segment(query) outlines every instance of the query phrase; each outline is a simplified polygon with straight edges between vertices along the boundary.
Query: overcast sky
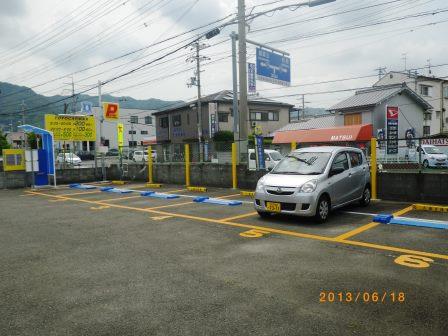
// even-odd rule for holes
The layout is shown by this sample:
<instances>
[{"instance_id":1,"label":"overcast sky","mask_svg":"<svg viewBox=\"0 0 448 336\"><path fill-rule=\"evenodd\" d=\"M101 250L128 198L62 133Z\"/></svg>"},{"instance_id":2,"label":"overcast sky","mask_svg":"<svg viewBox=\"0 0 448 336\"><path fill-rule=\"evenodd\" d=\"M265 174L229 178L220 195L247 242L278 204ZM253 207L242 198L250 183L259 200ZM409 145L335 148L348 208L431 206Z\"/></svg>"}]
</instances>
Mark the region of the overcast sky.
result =
<instances>
[{"instance_id":1,"label":"overcast sky","mask_svg":"<svg viewBox=\"0 0 448 336\"><path fill-rule=\"evenodd\" d=\"M100 80L104 82L171 52L196 33L205 31L216 25L211 25L162 43L162 41L173 36L227 17L222 23L233 18L238 0L74 0L70 1L50 0L0 0L0 80L27 86L36 86L35 91L46 95L67 94L71 88L69 84L73 73L76 92L87 90ZM258 81L257 86L260 95L296 104L301 104L301 94L305 94L306 105L314 107L328 107L349 96L352 92L327 93L331 91L371 86L377 79L376 67L385 66L389 70L403 70L405 66L404 53L407 68L418 68L428 66L428 59L433 66L447 63L448 3L442 0L338 0L332 3L312 8L302 7L294 11L288 9L261 16L250 22L248 38L286 51L291 54L292 87L286 88ZM104 86L103 92L142 99L155 98L170 100L190 99L196 96L196 89L187 87L186 82L193 76L192 63L187 61L190 52L189 47ZM204 95L232 87L229 33L237 26L231 25L222 30L220 35L204 42L211 46L201 52L210 59L203 62L202 82ZM296 1L246 0L247 12L255 13L283 5L301 3ZM312 84L320 82L354 77L371 76L363 79L342 81L326 84ZM433 67L433 75L448 76L448 67ZM161 43L110 62L110 60L155 43ZM255 47L248 45L248 60L254 62ZM430 12L441 12L434 15L421 15ZM421 69L420 73L427 74L429 69ZM97 94L93 88L88 94ZM275 27L282 24L290 24L282 27ZM367 27L354 29L358 25Z\"/></svg>"}]
</instances>

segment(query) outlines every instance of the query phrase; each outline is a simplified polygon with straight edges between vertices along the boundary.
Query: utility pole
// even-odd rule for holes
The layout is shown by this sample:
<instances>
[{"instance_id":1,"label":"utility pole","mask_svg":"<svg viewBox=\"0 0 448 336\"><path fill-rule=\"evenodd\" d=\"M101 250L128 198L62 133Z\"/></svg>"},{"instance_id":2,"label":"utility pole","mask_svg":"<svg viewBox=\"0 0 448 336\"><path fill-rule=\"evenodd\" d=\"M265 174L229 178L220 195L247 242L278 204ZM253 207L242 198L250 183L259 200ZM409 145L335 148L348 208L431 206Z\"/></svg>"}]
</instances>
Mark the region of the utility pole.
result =
<instances>
[{"instance_id":1,"label":"utility pole","mask_svg":"<svg viewBox=\"0 0 448 336\"><path fill-rule=\"evenodd\" d=\"M22 100L21 107L22 121L22 125L25 125L25 109L26 103L25 105L24 100Z\"/></svg>"},{"instance_id":2,"label":"utility pole","mask_svg":"<svg viewBox=\"0 0 448 336\"><path fill-rule=\"evenodd\" d=\"M378 71L378 80L382 80L381 79L386 73L387 68L385 67L379 67L374 70Z\"/></svg>"},{"instance_id":3,"label":"utility pole","mask_svg":"<svg viewBox=\"0 0 448 336\"><path fill-rule=\"evenodd\" d=\"M201 44L199 40L194 43L193 50L194 48L195 55L187 59L187 62L196 62L195 77L191 77L190 82L186 84L188 87L197 86L197 126L198 134L199 156L199 161L202 162L203 160L202 134L203 125L201 95L201 69L200 65L202 61L211 59L205 56L200 56L200 51L208 47L209 46L205 44Z\"/></svg>"},{"instance_id":4,"label":"utility pole","mask_svg":"<svg viewBox=\"0 0 448 336\"><path fill-rule=\"evenodd\" d=\"M134 121L133 123L131 118L130 120L131 126L131 139L132 147L134 147Z\"/></svg>"},{"instance_id":5,"label":"utility pole","mask_svg":"<svg viewBox=\"0 0 448 336\"><path fill-rule=\"evenodd\" d=\"M201 89L201 85L200 62L200 43L198 40L196 43L196 67L197 89L197 103L198 125L198 133L199 155L199 161L202 162L203 160L202 137L202 118Z\"/></svg>"},{"instance_id":6,"label":"utility pole","mask_svg":"<svg viewBox=\"0 0 448 336\"><path fill-rule=\"evenodd\" d=\"M246 27L245 4L245 0L238 0L238 25L239 69L239 89L240 93L239 98L239 140L247 140L248 136L248 111L247 88L247 71L246 38Z\"/></svg>"},{"instance_id":7,"label":"utility pole","mask_svg":"<svg viewBox=\"0 0 448 336\"><path fill-rule=\"evenodd\" d=\"M74 115L76 111L76 100L77 100L75 96L75 92L74 79L72 75L72 83L71 81L72 89L72 102L71 111Z\"/></svg>"},{"instance_id":8,"label":"utility pole","mask_svg":"<svg viewBox=\"0 0 448 336\"><path fill-rule=\"evenodd\" d=\"M103 146L103 124L104 118L103 114L102 99L101 86L102 84L100 80L98 82L98 92L99 112L99 116L100 124L99 133L100 139L99 143L96 147ZM102 173L103 181L107 180L106 179L106 177L105 162L104 153L101 153L101 159Z\"/></svg>"},{"instance_id":9,"label":"utility pole","mask_svg":"<svg viewBox=\"0 0 448 336\"><path fill-rule=\"evenodd\" d=\"M236 45L238 36L234 31L230 34L232 46L232 68L233 90L233 124L234 140L235 142L240 139L239 132L239 123L238 100L238 87L237 64Z\"/></svg>"},{"instance_id":10,"label":"utility pole","mask_svg":"<svg viewBox=\"0 0 448 336\"><path fill-rule=\"evenodd\" d=\"M304 120L305 118L305 96L306 95L302 94L302 114Z\"/></svg>"},{"instance_id":11,"label":"utility pole","mask_svg":"<svg viewBox=\"0 0 448 336\"><path fill-rule=\"evenodd\" d=\"M407 71L407 53L402 53L402 59L404 62L404 71Z\"/></svg>"}]
</instances>

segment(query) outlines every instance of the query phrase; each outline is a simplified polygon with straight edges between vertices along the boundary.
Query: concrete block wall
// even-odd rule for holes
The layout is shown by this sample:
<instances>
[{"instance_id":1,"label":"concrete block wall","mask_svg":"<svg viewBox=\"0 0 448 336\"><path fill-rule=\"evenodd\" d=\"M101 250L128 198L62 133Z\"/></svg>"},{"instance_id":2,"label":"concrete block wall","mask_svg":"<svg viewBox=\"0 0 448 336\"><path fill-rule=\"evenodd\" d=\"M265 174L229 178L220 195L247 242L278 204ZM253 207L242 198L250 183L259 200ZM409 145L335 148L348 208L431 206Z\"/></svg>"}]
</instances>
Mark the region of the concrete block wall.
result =
<instances>
[{"instance_id":1,"label":"concrete block wall","mask_svg":"<svg viewBox=\"0 0 448 336\"><path fill-rule=\"evenodd\" d=\"M378 198L386 200L406 201L413 202L429 202L444 204L448 204L448 174L442 173L397 173L382 173L378 174Z\"/></svg>"}]
</instances>

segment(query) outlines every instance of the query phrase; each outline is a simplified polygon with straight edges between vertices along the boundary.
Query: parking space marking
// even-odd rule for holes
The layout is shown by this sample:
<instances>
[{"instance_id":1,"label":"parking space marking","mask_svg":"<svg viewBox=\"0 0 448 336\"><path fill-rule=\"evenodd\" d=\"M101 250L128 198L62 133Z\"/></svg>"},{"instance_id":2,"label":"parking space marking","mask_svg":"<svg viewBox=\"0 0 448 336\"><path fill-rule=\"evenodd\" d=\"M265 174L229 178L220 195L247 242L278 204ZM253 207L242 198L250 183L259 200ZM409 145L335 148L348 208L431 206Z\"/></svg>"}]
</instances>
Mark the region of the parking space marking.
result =
<instances>
[{"instance_id":1,"label":"parking space marking","mask_svg":"<svg viewBox=\"0 0 448 336\"><path fill-rule=\"evenodd\" d=\"M248 213L231 217L228 217L220 220L224 221L230 221L243 218L249 217L259 214L256 212L252 212Z\"/></svg>"},{"instance_id":2,"label":"parking space marking","mask_svg":"<svg viewBox=\"0 0 448 336\"><path fill-rule=\"evenodd\" d=\"M376 222L375 222L371 222L367 224L353 230L347 232L336 237L334 238L338 241L342 241L352 237L360 233L371 229L381 224ZM405 208L400 210L393 213L394 216L399 216L413 210L413 206L409 206Z\"/></svg>"},{"instance_id":3,"label":"parking space marking","mask_svg":"<svg viewBox=\"0 0 448 336\"><path fill-rule=\"evenodd\" d=\"M377 215L378 214L370 213L363 212L347 211L340 211L340 212L349 214L362 215L368 216L372 216L372 217Z\"/></svg>"},{"instance_id":4,"label":"parking space marking","mask_svg":"<svg viewBox=\"0 0 448 336\"><path fill-rule=\"evenodd\" d=\"M111 207L120 209L124 209L157 214L161 216L169 216L211 223L223 224L228 226L266 231L283 235L329 242L337 244L342 244L362 247L386 251L398 252L400 253L418 255L433 258L448 260L448 255L439 254L384 245L348 240L339 240L335 238L289 231L252 225L238 223L216 219L194 216L147 209L115 204L111 204L90 200L47 194L39 192L26 191L29 193L55 198L64 198L72 201Z\"/></svg>"}]
</instances>

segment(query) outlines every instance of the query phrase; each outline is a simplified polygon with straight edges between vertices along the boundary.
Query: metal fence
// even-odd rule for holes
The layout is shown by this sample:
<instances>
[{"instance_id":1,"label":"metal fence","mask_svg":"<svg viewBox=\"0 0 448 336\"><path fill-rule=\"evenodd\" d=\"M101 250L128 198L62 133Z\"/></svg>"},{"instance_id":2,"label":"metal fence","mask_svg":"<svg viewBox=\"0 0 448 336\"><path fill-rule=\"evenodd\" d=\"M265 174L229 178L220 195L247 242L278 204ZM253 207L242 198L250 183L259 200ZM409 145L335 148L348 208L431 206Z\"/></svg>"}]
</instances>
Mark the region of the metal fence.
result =
<instances>
[{"instance_id":1,"label":"metal fence","mask_svg":"<svg viewBox=\"0 0 448 336\"><path fill-rule=\"evenodd\" d=\"M381 139L377 141L377 162L379 171L398 171L415 172L436 173L448 171L448 138L409 138L407 139Z\"/></svg>"}]
</instances>

